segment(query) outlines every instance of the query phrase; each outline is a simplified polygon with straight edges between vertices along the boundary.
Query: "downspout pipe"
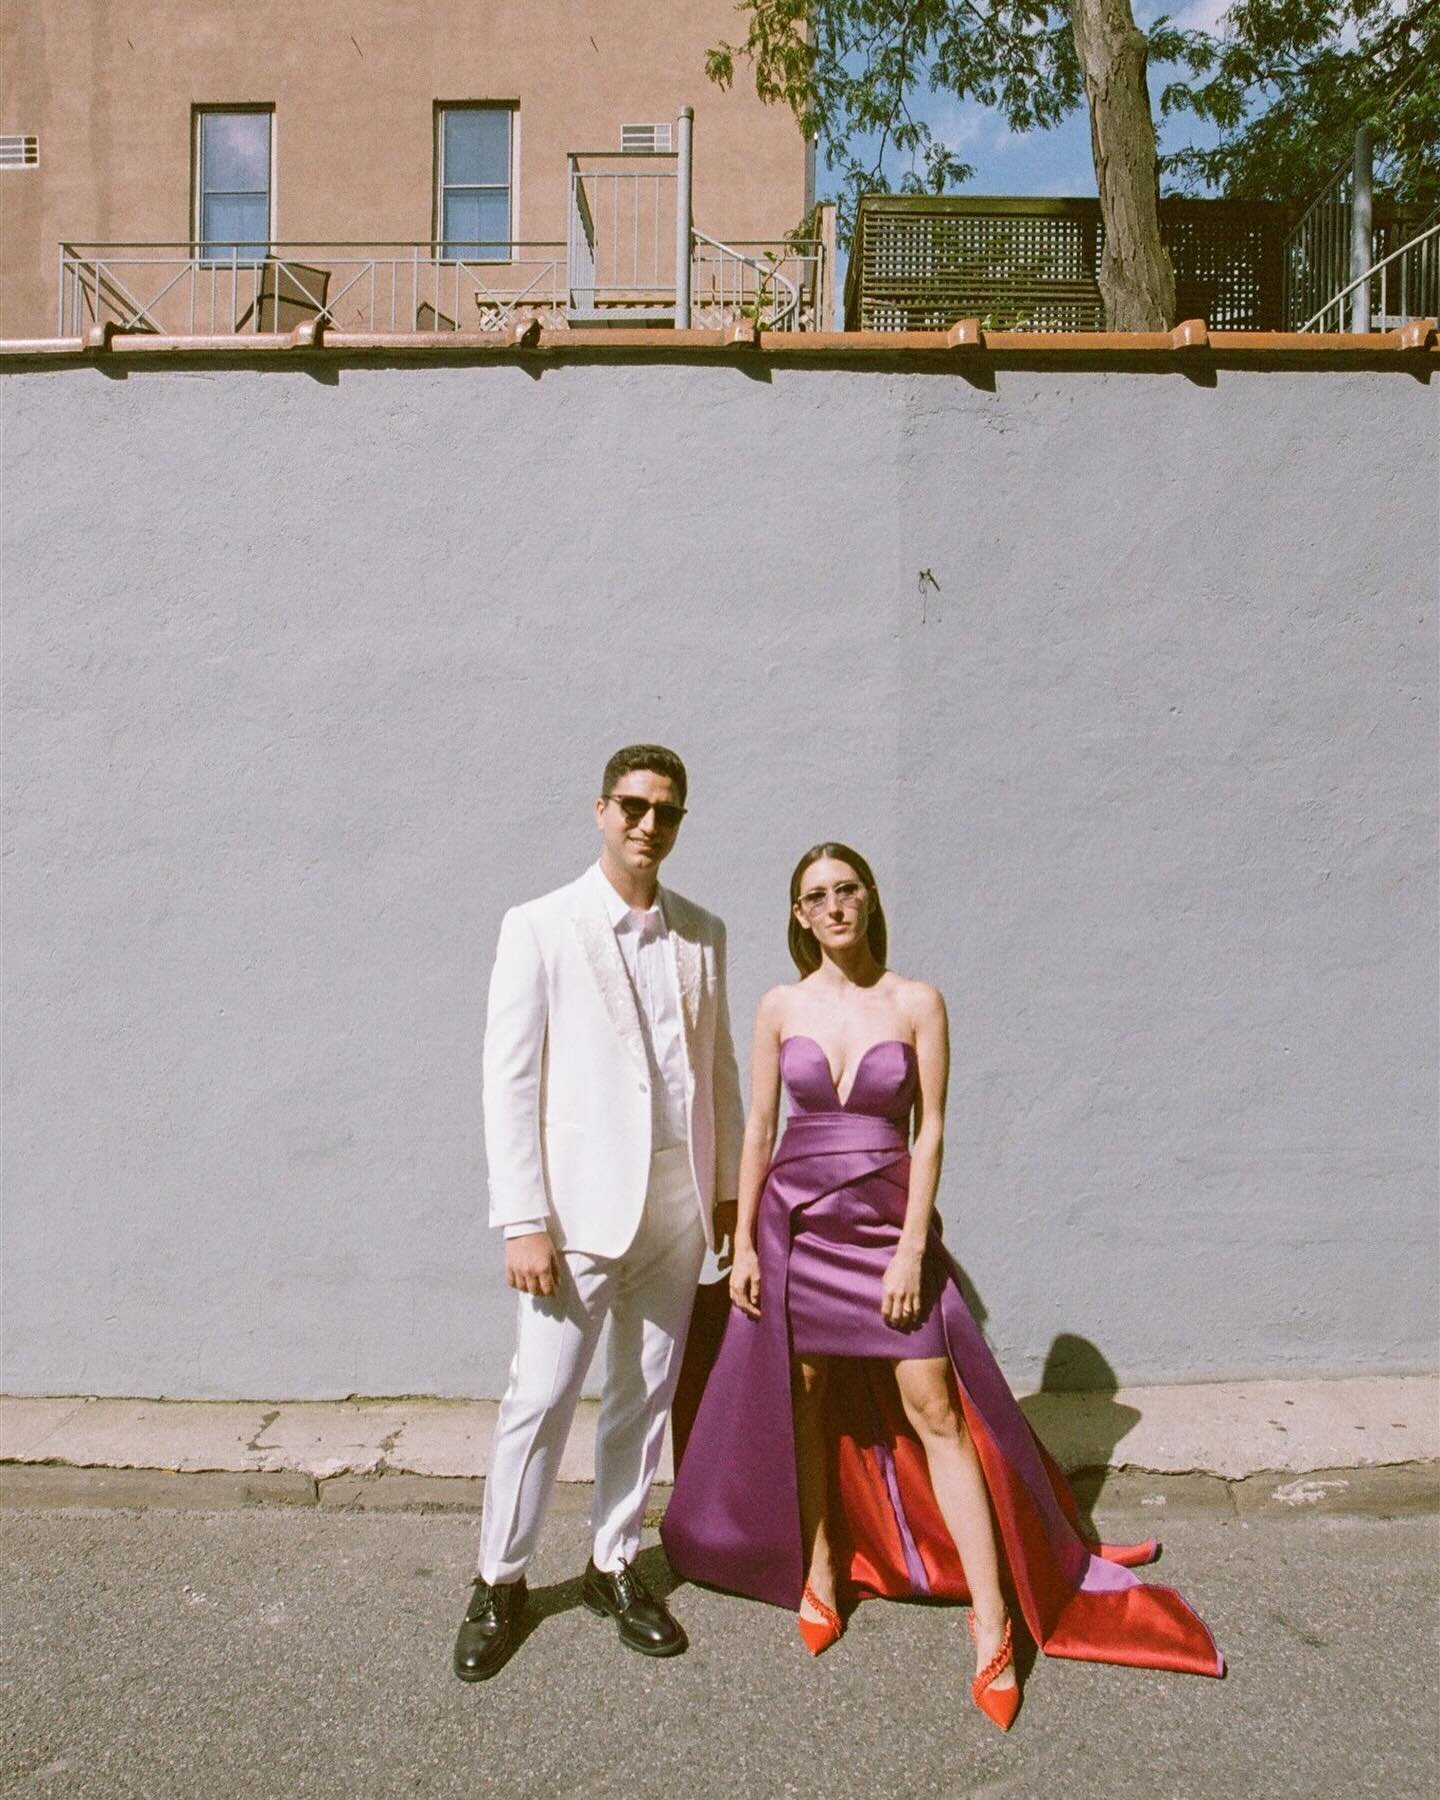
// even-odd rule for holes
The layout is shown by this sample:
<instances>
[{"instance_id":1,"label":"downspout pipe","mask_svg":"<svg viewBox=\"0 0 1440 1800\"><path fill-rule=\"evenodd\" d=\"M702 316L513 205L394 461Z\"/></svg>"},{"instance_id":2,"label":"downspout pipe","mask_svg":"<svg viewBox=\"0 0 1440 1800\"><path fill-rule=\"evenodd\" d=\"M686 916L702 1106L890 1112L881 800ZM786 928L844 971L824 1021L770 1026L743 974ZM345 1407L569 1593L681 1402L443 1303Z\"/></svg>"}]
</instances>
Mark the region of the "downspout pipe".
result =
<instances>
[{"instance_id":1,"label":"downspout pipe","mask_svg":"<svg viewBox=\"0 0 1440 1800\"><path fill-rule=\"evenodd\" d=\"M1374 264L1373 213L1374 132L1369 126L1357 129L1355 137L1353 170L1350 259L1350 281L1359 283L1352 293L1350 304L1350 332L1360 334L1371 331L1370 282L1360 279Z\"/></svg>"},{"instance_id":2,"label":"downspout pipe","mask_svg":"<svg viewBox=\"0 0 1440 1800\"><path fill-rule=\"evenodd\" d=\"M675 281L675 329L688 330L691 324L692 181L694 108L686 104L680 109L678 117L678 148L676 206Z\"/></svg>"}]
</instances>

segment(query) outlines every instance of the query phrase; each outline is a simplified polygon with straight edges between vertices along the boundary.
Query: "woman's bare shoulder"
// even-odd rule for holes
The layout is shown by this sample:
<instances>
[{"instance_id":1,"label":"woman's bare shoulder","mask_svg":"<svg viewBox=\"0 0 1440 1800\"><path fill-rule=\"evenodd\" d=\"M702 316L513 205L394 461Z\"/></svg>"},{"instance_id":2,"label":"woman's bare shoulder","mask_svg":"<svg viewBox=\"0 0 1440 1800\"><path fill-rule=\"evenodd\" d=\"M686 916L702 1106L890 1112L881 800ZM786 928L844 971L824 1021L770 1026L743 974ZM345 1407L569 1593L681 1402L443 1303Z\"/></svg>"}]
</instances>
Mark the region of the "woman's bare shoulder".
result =
<instances>
[{"instance_id":1,"label":"woman's bare shoulder","mask_svg":"<svg viewBox=\"0 0 1440 1800\"><path fill-rule=\"evenodd\" d=\"M798 982L776 984L762 995L757 1008L757 1024L772 1026L778 1031L782 1025L791 1004L802 983Z\"/></svg>"},{"instance_id":2,"label":"woman's bare shoulder","mask_svg":"<svg viewBox=\"0 0 1440 1800\"><path fill-rule=\"evenodd\" d=\"M943 1021L947 1015L943 993L933 984L892 971L896 985L893 991L897 1006L913 1026Z\"/></svg>"}]
</instances>

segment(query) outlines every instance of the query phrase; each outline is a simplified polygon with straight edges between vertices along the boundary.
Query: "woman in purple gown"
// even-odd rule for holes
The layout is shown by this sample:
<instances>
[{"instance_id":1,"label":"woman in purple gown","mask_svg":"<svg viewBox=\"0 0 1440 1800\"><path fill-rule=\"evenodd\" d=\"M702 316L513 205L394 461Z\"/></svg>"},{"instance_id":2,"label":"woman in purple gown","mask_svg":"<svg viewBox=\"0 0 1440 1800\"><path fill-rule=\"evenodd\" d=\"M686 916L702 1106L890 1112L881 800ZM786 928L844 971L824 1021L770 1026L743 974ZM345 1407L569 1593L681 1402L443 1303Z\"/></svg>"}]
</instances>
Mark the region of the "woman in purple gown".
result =
<instances>
[{"instance_id":1,"label":"woman in purple gown","mask_svg":"<svg viewBox=\"0 0 1440 1800\"><path fill-rule=\"evenodd\" d=\"M1154 1557L1155 1543L1113 1548L1085 1542L1068 1484L1027 1426L964 1301L933 1212L941 1167L949 1056L945 1004L937 989L886 969L886 922L869 864L846 845L824 843L805 853L791 876L789 946L802 979L769 991L758 1009L730 1291L733 1304L712 1369L688 1372L695 1401L677 1400L678 1471L661 1536L678 1574L794 1609L802 1638L816 1655L840 1638L847 1609L865 1595L969 1600L975 1648L974 1702L1004 1730L1019 1707L1007 1594L1048 1653L1220 1675L1224 1666L1208 1630L1174 1590L1141 1584L1128 1567ZM790 1106L784 1136L775 1147L782 1083Z\"/></svg>"}]
</instances>

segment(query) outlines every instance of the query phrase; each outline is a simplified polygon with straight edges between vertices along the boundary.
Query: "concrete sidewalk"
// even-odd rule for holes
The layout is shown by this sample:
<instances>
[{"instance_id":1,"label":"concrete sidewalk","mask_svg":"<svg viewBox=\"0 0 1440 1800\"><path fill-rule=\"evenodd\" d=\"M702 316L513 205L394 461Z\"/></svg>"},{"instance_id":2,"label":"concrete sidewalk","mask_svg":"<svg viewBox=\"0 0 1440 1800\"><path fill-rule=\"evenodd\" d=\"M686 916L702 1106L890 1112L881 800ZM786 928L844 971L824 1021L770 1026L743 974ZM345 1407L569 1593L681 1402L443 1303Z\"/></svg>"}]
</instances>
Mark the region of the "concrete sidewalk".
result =
<instances>
[{"instance_id":1,"label":"concrete sidewalk","mask_svg":"<svg viewBox=\"0 0 1440 1800\"><path fill-rule=\"evenodd\" d=\"M53 1504L84 1495L108 1504L245 1504L258 1502L472 1508L478 1503L496 1411L495 1403L413 1399L283 1403L15 1397L0 1400L0 1456L5 1494L14 1503ZM1181 1500L1247 1509L1247 1502L1295 1508L1345 1506L1363 1494L1413 1507L1440 1493L1440 1377L1418 1376L1149 1387L1106 1393L1038 1393L1021 1401L1031 1423L1066 1471L1134 1489L1139 1503L1159 1505ZM596 1405L581 1407L561 1469L562 1482L591 1481ZM124 1472L160 1473L160 1482ZM670 1479L668 1451L660 1480Z\"/></svg>"}]
</instances>

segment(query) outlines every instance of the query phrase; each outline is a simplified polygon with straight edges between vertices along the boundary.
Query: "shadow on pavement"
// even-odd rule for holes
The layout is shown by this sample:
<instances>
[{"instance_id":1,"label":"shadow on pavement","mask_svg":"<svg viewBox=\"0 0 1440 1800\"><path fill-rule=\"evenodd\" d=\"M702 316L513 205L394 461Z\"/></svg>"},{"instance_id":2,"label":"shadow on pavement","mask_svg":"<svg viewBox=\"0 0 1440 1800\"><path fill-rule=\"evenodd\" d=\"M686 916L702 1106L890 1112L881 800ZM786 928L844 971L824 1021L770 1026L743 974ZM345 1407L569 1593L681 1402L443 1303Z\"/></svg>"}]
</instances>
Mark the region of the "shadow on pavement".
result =
<instances>
[{"instance_id":1,"label":"shadow on pavement","mask_svg":"<svg viewBox=\"0 0 1440 1800\"><path fill-rule=\"evenodd\" d=\"M515 1645L507 1661L522 1652L529 1639L546 1621L582 1607L582 1577L578 1573L565 1581L532 1588ZM642 1549L633 1565L653 1595L663 1602L681 1585L659 1545Z\"/></svg>"}]
</instances>

